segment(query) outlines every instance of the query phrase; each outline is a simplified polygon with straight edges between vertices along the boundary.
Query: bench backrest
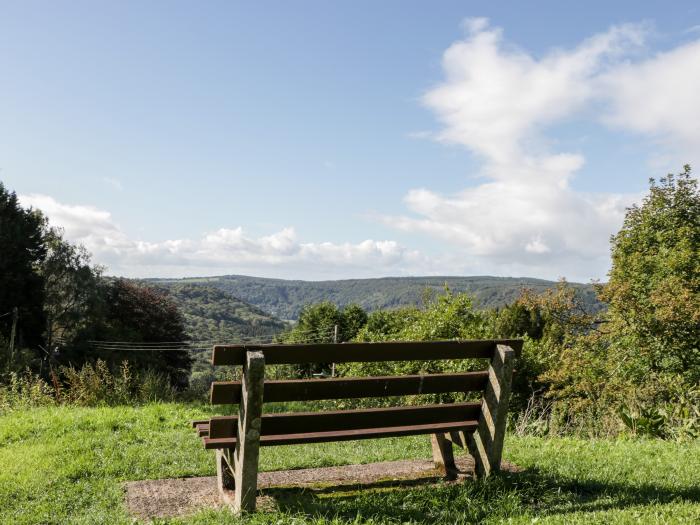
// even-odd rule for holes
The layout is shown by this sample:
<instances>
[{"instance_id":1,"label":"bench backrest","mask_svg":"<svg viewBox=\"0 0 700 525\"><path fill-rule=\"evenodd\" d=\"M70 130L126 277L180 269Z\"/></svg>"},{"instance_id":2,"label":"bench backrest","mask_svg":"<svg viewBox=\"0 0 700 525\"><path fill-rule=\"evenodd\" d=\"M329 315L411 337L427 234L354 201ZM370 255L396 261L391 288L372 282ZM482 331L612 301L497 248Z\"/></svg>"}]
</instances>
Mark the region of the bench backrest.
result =
<instances>
[{"instance_id":1,"label":"bench backrest","mask_svg":"<svg viewBox=\"0 0 700 525\"><path fill-rule=\"evenodd\" d=\"M316 344L218 345L214 347L212 361L214 365L243 366L241 381L212 382L211 399L212 404L239 404L239 416L214 417L197 425L207 448L234 451L231 469L240 472L257 470L257 446L276 445L417 434L436 434L468 448L475 459L477 473L484 475L499 468L514 359L522 350L522 340L459 340L449 341ZM371 377L280 380L265 380L265 364L290 364L443 360L447 359L489 359L488 369L471 372ZM482 401L472 402L351 410L261 414L263 402L307 401L448 393L450 392L483 392ZM236 461L254 462L255 466L232 467ZM249 480L243 485L253 487L255 480Z\"/></svg>"},{"instance_id":2,"label":"bench backrest","mask_svg":"<svg viewBox=\"0 0 700 525\"><path fill-rule=\"evenodd\" d=\"M373 362L480 358L493 360L498 345L510 347L517 356L522 347L522 340L472 340L466 341L409 342L271 345L218 345L213 348L213 365L243 365L248 352L262 352L264 364L300 364L320 362ZM462 392L485 392L489 381L489 369L472 372L371 377L282 380L264 380L261 402L280 402L381 397ZM478 420L481 409L481 402L404 407L390 409L351 411L326 411L280 415L271 413L262 417L261 435L287 435L304 432L323 432L390 427L409 424L418 425ZM237 436L237 416L211 418L209 423L207 444L212 448L234 443ZM213 405L241 403L242 381L212 382L210 398ZM266 440L265 444L272 444L272 440Z\"/></svg>"}]
</instances>

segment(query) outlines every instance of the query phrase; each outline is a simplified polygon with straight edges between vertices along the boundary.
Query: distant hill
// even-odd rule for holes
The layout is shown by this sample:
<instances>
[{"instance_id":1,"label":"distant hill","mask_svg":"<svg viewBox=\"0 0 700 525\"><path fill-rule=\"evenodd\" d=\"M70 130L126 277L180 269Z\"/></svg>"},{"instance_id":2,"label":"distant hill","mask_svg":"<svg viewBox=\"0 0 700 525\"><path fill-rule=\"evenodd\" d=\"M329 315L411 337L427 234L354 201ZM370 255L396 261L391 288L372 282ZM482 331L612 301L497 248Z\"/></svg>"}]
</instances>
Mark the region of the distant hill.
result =
<instances>
[{"instance_id":1,"label":"distant hill","mask_svg":"<svg viewBox=\"0 0 700 525\"><path fill-rule=\"evenodd\" d=\"M475 297L477 308L490 308L502 306L515 300L524 287L540 292L557 284L552 281L539 279L479 276L467 277L399 277L321 281L287 280L231 275L214 277L174 279L150 279L151 283L171 287L175 285L192 285L215 289L237 298L281 319L296 320L303 305L328 300L340 306L356 303L371 311L379 309L422 304L426 294L441 293L446 285L454 292L467 292ZM602 308L591 285L572 283L579 291L584 302L593 312Z\"/></svg>"},{"instance_id":2,"label":"distant hill","mask_svg":"<svg viewBox=\"0 0 700 525\"><path fill-rule=\"evenodd\" d=\"M194 359L190 381L199 388L208 390L208 385L215 377L215 372L210 363L211 355L211 347L214 342L225 343L235 343L250 338L266 340L285 329L287 323L240 299L214 286L186 281L175 281L149 280L148 284L165 289L178 305L185 319L186 333L193 342L195 347L192 352Z\"/></svg>"},{"instance_id":3,"label":"distant hill","mask_svg":"<svg viewBox=\"0 0 700 525\"><path fill-rule=\"evenodd\" d=\"M187 281L165 282L160 280L156 285L167 290L180 308L185 318L187 335L194 341L218 341L223 342L240 340L241 337L261 337L279 333L286 327L286 323L256 307L214 286L191 283Z\"/></svg>"}]
</instances>

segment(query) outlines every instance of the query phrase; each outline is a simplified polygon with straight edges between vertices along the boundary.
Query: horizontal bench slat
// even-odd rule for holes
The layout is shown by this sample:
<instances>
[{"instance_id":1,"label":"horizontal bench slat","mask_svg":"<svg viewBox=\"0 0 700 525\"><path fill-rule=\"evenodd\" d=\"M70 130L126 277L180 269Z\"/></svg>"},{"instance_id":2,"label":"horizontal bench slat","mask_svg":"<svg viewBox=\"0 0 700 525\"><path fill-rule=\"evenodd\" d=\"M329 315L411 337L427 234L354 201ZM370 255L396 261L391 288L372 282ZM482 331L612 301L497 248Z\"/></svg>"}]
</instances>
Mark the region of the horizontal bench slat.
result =
<instances>
[{"instance_id":1,"label":"horizontal bench slat","mask_svg":"<svg viewBox=\"0 0 700 525\"><path fill-rule=\"evenodd\" d=\"M308 433L353 430L365 428L448 423L467 420L478 419L481 403L477 402L462 403L349 410L316 412L276 413L262 415L261 436L298 433L302 431ZM236 435L237 418L233 416L224 416L210 419L209 438L228 438Z\"/></svg>"},{"instance_id":2,"label":"horizontal bench slat","mask_svg":"<svg viewBox=\"0 0 700 525\"><path fill-rule=\"evenodd\" d=\"M415 435L439 433L447 433L455 431L471 431L477 428L479 423L475 420L465 420L447 423L433 424L405 425L391 427L365 428L338 431L314 432L308 432L288 434L264 435L260 437L260 446L268 446L341 441ZM203 438L205 449L234 448L236 443L236 438Z\"/></svg>"},{"instance_id":3,"label":"horizontal bench slat","mask_svg":"<svg viewBox=\"0 0 700 525\"><path fill-rule=\"evenodd\" d=\"M474 358L491 358L497 344L510 345L518 355L522 347L522 340L502 339L504 340L463 340L416 342L345 343L339 344L311 344L231 345L214 345L212 361L213 365L242 365L247 351L263 351L266 364L281 364L366 362L455 359Z\"/></svg>"},{"instance_id":4,"label":"horizontal bench slat","mask_svg":"<svg viewBox=\"0 0 700 525\"><path fill-rule=\"evenodd\" d=\"M214 449L235 448L236 442L237 441L235 437L227 438L219 438L203 437L202 440L206 449Z\"/></svg>"},{"instance_id":5,"label":"horizontal bench slat","mask_svg":"<svg viewBox=\"0 0 700 525\"><path fill-rule=\"evenodd\" d=\"M462 373L352 378L293 380L277 380L265 381L263 393L264 402L304 401L332 399L345 399L458 392L480 391L484 389L488 380L488 371ZM240 402L241 388L241 381L212 382L210 399L212 404L236 404Z\"/></svg>"},{"instance_id":6,"label":"horizontal bench slat","mask_svg":"<svg viewBox=\"0 0 700 525\"><path fill-rule=\"evenodd\" d=\"M472 430L478 428L478 422L473 420L439 424L430 424L346 430L344 431L316 432L297 434L261 436L261 445L268 446L294 444L327 442L402 436L429 434L459 430Z\"/></svg>"}]
</instances>

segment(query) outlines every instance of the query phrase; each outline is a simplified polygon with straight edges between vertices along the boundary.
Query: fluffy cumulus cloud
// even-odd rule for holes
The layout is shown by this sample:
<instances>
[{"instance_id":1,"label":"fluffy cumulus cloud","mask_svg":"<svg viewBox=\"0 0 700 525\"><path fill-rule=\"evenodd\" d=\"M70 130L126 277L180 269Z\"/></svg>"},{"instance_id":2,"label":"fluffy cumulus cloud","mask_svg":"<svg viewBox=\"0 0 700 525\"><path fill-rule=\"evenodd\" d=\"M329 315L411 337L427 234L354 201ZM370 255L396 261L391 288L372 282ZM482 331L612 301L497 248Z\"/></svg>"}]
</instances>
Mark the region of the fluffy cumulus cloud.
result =
<instances>
[{"instance_id":1,"label":"fluffy cumulus cloud","mask_svg":"<svg viewBox=\"0 0 700 525\"><path fill-rule=\"evenodd\" d=\"M610 114L605 117L605 122L616 127L654 137L671 155L692 155L696 161L700 150L700 67L700 41L693 41L639 62L625 64L601 78L601 89L610 100Z\"/></svg>"},{"instance_id":2,"label":"fluffy cumulus cloud","mask_svg":"<svg viewBox=\"0 0 700 525\"><path fill-rule=\"evenodd\" d=\"M626 207L640 195L578 192L570 183L585 161L583 154L552 150L547 135L548 127L576 116L672 142L680 142L696 150L700 142L700 41L645 60L644 45L649 29L644 25L621 25L587 39L571 50L556 49L538 58L506 42L500 29L490 27L485 18L466 21L466 37L450 46L443 55L444 80L424 95L423 102L435 114L443 128L433 136L436 140L465 147L483 161L479 175L483 182L452 195L442 195L426 189L415 189L406 195L405 202L411 214L383 218L387 224L408 232L420 232L449 241L473 265L494 273L518 272L548 277L560 275L581 279L604 276L609 264L609 236L620 228Z\"/></svg>"},{"instance_id":3,"label":"fluffy cumulus cloud","mask_svg":"<svg viewBox=\"0 0 700 525\"><path fill-rule=\"evenodd\" d=\"M555 50L539 60L521 50L505 46L501 29L489 27L485 19L475 19L465 24L469 33L467 38L450 46L444 54L442 63L446 80L423 96L425 104L434 111L445 127L438 135L439 139L464 145L494 162L507 165L522 158L525 139L542 126L563 119L585 105L596 92L592 80L616 60L642 43L644 30L642 26L628 25L613 28L606 33L592 37L571 51ZM576 161L565 159L566 167L575 168ZM495 170L490 174L509 176L499 170Z\"/></svg>"},{"instance_id":4,"label":"fluffy cumulus cloud","mask_svg":"<svg viewBox=\"0 0 700 525\"><path fill-rule=\"evenodd\" d=\"M365 240L359 243L301 242L293 228L285 228L268 236L250 237L241 227L230 229L222 228L204 235L198 239L182 239L159 242L146 242L130 238L117 224L108 212L90 206L70 205L58 202L50 196L32 194L19 196L22 205L41 209L50 219L52 225L63 228L67 239L84 245L99 263L106 265L110 274L145 277L152 276L177 276L234 273L317 279L353 276L375 276L379 274L409 274L429 271L425 258L415 251L409 250L393 241Z\"/></svg>"}]
</instances>

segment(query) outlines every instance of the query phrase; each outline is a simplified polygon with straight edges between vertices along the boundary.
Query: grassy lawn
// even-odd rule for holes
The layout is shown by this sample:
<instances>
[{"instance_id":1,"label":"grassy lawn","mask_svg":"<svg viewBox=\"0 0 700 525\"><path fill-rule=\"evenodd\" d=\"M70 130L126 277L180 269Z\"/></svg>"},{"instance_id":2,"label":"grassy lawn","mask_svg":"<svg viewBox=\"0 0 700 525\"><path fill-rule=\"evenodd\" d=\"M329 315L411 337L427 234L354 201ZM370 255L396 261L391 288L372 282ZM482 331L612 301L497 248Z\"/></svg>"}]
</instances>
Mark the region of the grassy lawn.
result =
<instances>
[{"instance_id":1,"label":"grassy lawn","mask_svg":"<svg viewBox=\"0 0 700 525\"><path fill-rule=\"evenodd\" d=\"M486 481L398 489L299 495L280 500L281 513L259 512L245 521L262 524L345 523L474 523L700 523L700 442L685 444L641 440L598 441L568 438L544 439L507 436L505 458L526 469L523 473L496 476ZM192 419L208 415L208 407L173 404L156 404L137 408L42 408L0 416L0 523L14 524L65 523L106 524L133 523L125 510L122 483L127 480L214 475L213 453L205 451L187 423ZM262 449L261 468L266 470L359 463L386 460L430 457L429 439L418 437ZM157 523L217 524L235 521L225 509Z\"/></svg>"}]
</instances>

